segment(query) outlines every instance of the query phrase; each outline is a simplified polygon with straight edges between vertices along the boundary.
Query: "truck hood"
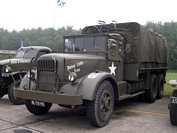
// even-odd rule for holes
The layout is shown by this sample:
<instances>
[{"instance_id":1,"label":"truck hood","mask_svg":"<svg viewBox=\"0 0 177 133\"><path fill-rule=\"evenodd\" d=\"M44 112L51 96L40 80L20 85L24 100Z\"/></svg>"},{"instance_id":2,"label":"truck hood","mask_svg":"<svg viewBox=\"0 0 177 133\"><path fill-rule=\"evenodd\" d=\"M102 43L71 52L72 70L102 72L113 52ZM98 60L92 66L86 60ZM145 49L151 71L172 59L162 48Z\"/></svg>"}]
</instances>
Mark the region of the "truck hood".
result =
<instances>
[{"instance_id":1,"label":"truck hood","mask_svg":"<svg viewBox=\"0 0 177 133\"><path fill-rule=\"evenodd\" d=\"M57 59L73 60L77 60L82 59L83 60L88 59L89 61L89 59L93 60L97 59L96 60L100 59L104 59L105 57L100 55L86 54L62 54L64 53L60 54L53 53L49 54L41 56L42 57L53 57Z\"/></svg>"},{"instance_id":2,"label":"truck hood","mask_svg":"<svg viewBox=\"0 0 177 133\"><path fill-rule=\"evenodd\" d=\"M29 64L31 60L31 58L24 58L26 59L22 58L15 58L11 59L7 59L3 60L0 61L0 65L14 64L25 64L25 63Z\"/></svg>"},{"instance_id":3,"label":"truck hood","mask_svg":"<svg viewBox=\"0 0 177 133\"><path fill-rule=\"evenodd\" d=\"M78 78L93 72L96 70L100 70L103 66L101 62L105 62L105 59L106 57L102 55L103 56L99 55L83 54L61 54L51 53L53 54L49 54L41 56L38 60L43 59L41 58L46 58L55 59L58 63L57 67L60 74L63 73L67 74L69 72L73 72L77 74ZM45 62L44 65L42 66L45 66Z\"/></svg>"}]
</instances>

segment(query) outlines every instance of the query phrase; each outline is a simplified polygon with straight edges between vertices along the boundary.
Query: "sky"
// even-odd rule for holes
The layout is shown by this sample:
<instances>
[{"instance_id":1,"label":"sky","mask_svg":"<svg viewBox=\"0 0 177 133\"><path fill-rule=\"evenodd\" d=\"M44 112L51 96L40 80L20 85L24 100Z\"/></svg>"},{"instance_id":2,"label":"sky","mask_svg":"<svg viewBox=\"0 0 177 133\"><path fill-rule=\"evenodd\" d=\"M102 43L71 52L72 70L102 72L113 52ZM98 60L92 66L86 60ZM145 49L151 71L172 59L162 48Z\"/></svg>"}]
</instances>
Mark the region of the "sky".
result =
<instances>
[{"instance_id":1,"label":"sky","mask_svg":"<svg viewBox=\"0 0 177 133\"><path fill-rule=\"evenodd\" d=\"M43 29L48 28L53 28L57 29L63 27L69 26L73 26L73 29L77 29L82 28L89 25L96 25L99 19L107 23L111 23L114 19L117 23L132 22L137 22L144 25L148 22L152 22L156 23L160 22L164 23L165 22L173 22L171 21L177 22L177 15L176 0L62 0L67 3L62 7L57 4L57 0L0 0L0 28L6 29L9 31L15 30L17 31L21 31L24 29L30 29L34 28L36 29L40 27Z\"/></svg>"}]
</instances>

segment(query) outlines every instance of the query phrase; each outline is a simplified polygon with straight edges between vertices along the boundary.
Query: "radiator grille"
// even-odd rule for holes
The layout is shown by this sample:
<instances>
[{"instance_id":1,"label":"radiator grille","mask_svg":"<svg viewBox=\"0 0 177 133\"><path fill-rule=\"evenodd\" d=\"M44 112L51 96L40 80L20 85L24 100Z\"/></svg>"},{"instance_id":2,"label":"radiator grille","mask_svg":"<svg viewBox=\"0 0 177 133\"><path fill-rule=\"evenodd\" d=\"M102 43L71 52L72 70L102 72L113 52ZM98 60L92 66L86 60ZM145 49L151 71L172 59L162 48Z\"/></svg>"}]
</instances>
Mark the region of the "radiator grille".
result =
<instances>
[{"instance_id":1,"label":"radiator grille","mask_svg":"<svg viewBox=\"0 0 177 133\"><path fill-rule=\"evenodd\" d=\"M57 61L55 59L51 58L47 58L43 59L43 58L39 60L38 59L37 68L37 86L38 86L37 88L42 91L49 92L55 92L57 87L59 87L59 84L56 82L59 81L59 76L57 75L58 69L57 70L58 65Z\"/></svg>"}]
</instances>

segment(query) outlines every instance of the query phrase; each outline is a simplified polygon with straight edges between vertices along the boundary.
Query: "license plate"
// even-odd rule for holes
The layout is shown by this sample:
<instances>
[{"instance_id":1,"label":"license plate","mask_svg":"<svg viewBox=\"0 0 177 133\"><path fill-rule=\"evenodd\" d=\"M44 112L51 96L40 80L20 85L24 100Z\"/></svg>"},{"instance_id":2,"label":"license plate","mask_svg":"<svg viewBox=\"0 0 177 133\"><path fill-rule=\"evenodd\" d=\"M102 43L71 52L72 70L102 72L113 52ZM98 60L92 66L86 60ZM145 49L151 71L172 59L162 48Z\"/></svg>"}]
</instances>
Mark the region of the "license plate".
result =
<instances>
[{"instance_id":1,"label":"license plate","mask_svg":"<svg viewBox=\"0 0 177 133\"><path fill-rule=\"evenodd\" d=\"M172 98L172 103L177 104L177 98Z\"/></svg>"},{"instance_id":2,"label":"license plate","mask_svg":"<svg viewBox=\"0 0 177 133\"><path fill-rule=\"evenodd\" d=\"M45 107L45 103L43 102L35 101L31 101L31 104L37 106Z\"/></svg>"},{"instance_id":3,"label":"license plate","mask_svg":"<svg viewBox=\"0 0 177 133\"><path fill-rule=\"evenodd\" d=\"M8 77L11 76L7 73L2 73L2 77Z\"/></svg>"}]
</instances>

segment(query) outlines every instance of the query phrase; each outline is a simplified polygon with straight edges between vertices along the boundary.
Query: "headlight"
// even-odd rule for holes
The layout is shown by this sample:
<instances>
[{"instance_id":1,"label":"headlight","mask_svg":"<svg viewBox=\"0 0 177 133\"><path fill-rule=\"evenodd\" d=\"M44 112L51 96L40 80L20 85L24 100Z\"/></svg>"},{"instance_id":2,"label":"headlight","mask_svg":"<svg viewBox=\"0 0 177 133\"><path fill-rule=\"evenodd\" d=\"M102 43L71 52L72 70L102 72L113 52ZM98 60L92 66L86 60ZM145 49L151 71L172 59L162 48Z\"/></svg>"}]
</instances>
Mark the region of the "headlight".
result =
<instances>
[{"instance_id":1,"label":"headlight","mask_svg":"<svg viewBox=\"0 0 177 133\"><path fill-rule=\"evenodd\" d=\"M32 80L35 80L35 70L31 70L27 72L27 77Z\"/></svg>"},{"instance_id":2,"label":"headlight","mask_svg":"<svg viewBox=\"0 0 177 133\"><path fill-rule=\"evenodd\" d=\"M68 80L72 82L74 82L75 81L77 76L76 73L72 72L68 75Z\"/></svg>"},{"instance_id":3,"label":"headlight","mask_svg":"<svg viewBox=\"0 0 177 133\"><path fill-rule=\"evenodd\" d=\"M12 71L11 67L10 67L6 65L5 72L7 72L7 73Z\"/></svg>"}]
</instances>

